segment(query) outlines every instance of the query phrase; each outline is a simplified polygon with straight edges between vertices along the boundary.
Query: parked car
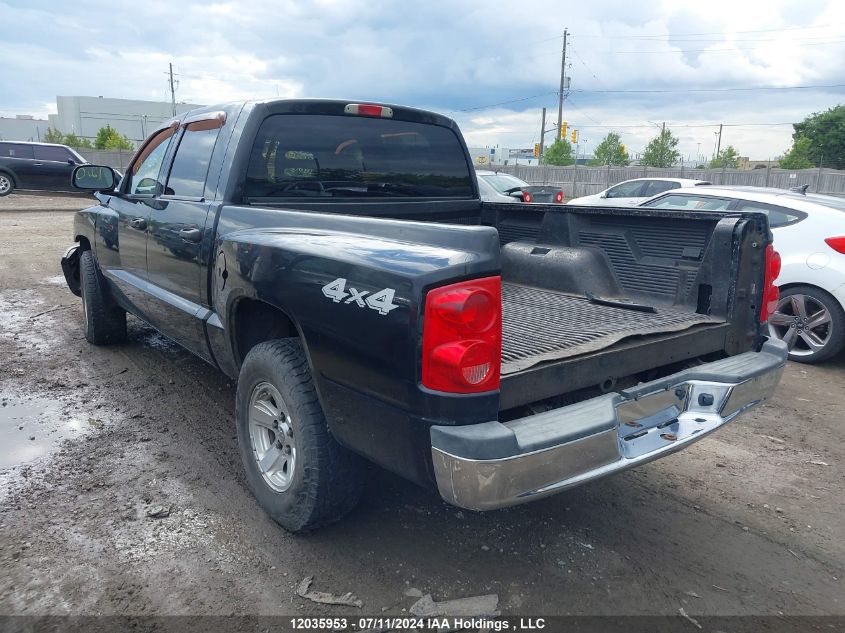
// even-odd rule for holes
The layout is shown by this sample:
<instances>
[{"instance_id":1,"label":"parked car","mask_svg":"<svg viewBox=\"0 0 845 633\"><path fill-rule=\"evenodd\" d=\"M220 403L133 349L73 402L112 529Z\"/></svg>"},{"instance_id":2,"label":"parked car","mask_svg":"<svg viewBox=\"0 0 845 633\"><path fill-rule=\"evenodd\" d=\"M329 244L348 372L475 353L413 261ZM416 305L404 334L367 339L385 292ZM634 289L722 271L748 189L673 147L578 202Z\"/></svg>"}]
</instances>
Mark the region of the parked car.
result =
<instances>
[{"instance_id":1,"label":"parked car","mask_svg":"<svg viewBox=\"0 0 845 633\"><path fill-rule=\"evenodd\" d=\"M704 188L674 190L644 203L643 207L683 210L761 211L767 215L773 232L775 247L782 257L782 268L778 280L780 296L776 311L769 319L768 325L771 336L784 340L788 346L791 360L809 363L821 362L838 354L845 346L845 198L806 193L806 188L788 190L772 188L712 186Z\"/></svg>"},{"instance_id":2,"label":"parked car","mask_svg":"<svg viewBox=\"0 0 845 633\"><path fill-rule=\"evenodd\" d=\"M532 185L510 174L484 170L476 170L476 175L478 180L481 199L486 202L495 202L558 203L562 203L564 196L563 190L558 187L550 185Z\"/></svg>"},{"instance_id":3,"label":"parked car","mask_svg":"<svg viewBox=\"0 0 845 633\"><path fill-rule=\"evenodd\" d=\"M623 206L636 205L651 197L667 191L684 187L707 185L712 184L707 181L677 178L638 178L622 182L596 194L581 197L570 200L567 204L583 206L609 206L614 205Z\"/></svg>"},{"instance_id":4,"label":"parked car","mask_svg":"<svg viewBox=\"0 0 845 633\"><path fill-rule=\"evenodd\" d=\"M9 141L0 141L0 196L6 196L16 189L50 191L77 191L71 185L71 175L76 166L86 164L86 160L71 148L63 145L44 143Z\"/></svg>"},{"instance_id":5,"label":"parked car","mask_svg":"<svg viewBox=\"0 0 845 633\"><path fill-rule=\"evenodd\" d=\"M720 222L722 214L610 209L481 202L470 155L455 122L440 115L402 107L320 100L280 100L223 105L189 112L176 124L157 129L134 156L119 187L109 167L79 167L73 177L80 190L96 190L99 203L74 215L73 242L60 263L71 291L82 297L84 334L90 344L115 344L126 338L126 314L130 312L237 380L235 425L248 485L270 516L292 532L311 529L343 516L360 498L363 458L439 492L448 503L481 511L533 500L681 450L772 395L786 360L786 344L768 337L764 327L778 261L764 214L739 212ZM304 196L291 184L320 182L319 197ZM111 249L99 227L105 222L117 228Z\"/></svg>"}]
</instances>

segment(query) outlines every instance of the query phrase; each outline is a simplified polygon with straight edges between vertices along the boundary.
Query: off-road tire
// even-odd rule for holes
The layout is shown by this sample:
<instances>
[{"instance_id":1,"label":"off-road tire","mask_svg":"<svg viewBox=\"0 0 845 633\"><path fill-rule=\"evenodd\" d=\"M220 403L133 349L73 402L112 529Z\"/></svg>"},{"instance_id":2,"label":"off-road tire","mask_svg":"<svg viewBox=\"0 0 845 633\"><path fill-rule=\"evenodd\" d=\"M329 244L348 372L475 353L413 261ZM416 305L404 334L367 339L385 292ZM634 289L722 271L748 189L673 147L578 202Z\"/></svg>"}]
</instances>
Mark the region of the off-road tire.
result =
<instances>
[{"instance_id":1,"label":"off-road tire","mask_svg":"<svg viewBox=\"0 0 845 633\"><path fill-rule=\"evenodd\" d=\"M115 303L109 294L108 287L97 265L92 251L88 250L81 253L79 270L81 295L83 305L83 314L85 337L88 342L95 345L106 345L120 343L126 340L126 312Z\"/></svg>"},{"instance_id":2,"label":"off-road tire","mask_svg":"<svg viewBox=\"0 0 845 633\"><path fill-rule=\"evenodd\" d=\"M363 489L364 463L360 457L340 445L331 434L316 392L306 357L300 341L295 339L281 339L259 343L248 352L240 371L236 399L236 421L239 446L248 484L259 503L274 520L291 533L306 532L336 521L353 509L359 500ZM250 430L250 405L254 390L263 383L268 383L278 391L289 417L296 448L296 458L291 482L286 490L279 492L269 485L259 465Z\"/></svg>"}]
</instances>

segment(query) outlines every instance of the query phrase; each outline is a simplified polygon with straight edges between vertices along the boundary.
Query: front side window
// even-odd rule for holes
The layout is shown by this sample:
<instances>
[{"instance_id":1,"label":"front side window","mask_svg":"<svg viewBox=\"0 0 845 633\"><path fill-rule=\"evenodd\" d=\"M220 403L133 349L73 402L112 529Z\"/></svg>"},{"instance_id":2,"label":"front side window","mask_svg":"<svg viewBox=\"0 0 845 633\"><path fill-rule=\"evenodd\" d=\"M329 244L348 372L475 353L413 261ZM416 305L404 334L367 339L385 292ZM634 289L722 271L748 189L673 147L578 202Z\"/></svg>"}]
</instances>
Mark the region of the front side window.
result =
<instances>
[{"instance_id":1,"label":"front side window","mask_svg":"<svg viewBox=\"0 0 845 633\"><path fill-rule=\"evenodd\" d=\"M68 159L74 158L67 149L58 146L36 145L34 148L34 158L38 160L60 162L67 162Z\"/></svg>"},{"instance_id":2,"label":"front side window","mask_svg":"<svg viewBox=\"0 0 845 633\"><path fill-rule=\"evenodd\" d=\"M642 206L653 208L691 211L700 210L727 210L732 201L727 199L704 196L677 194L670 194L655 200L651 200Z\"/></svg>"},{"instance_id":3,"label":"front side window","mask_svg":"<svg viewBox=\"0 0 845 633\"><path fill-rule=\"evenodd\" d=\"M219 124L210 129L203 120L188 125L179 143L167 183L165 191L167 195L190 197L203 197L206 179L212 154L220 129Z\"/></svg>"},{"instance_id":4,"label":"front side window","mask_svg":"<svg viewBox=\"0 0 845 633\"><path fill-rule=\"evenodd\" d=\"M162 164L175 128L169 128L160 132L144 145L132 165L126 177L129 181L126 191L131 194L144 195L153 195L162 190L160 178Z\"/></svg>"},{"instance_id":5,"label":"front side window","mask_svg":"<svg viewBox=\"0 0 845 633\"><path fill-rule=\"evenodd\" d=\"M446 127L395 120L345 116L284 114L270 116L262 123L253 146L246 177L245 194L247 198L341 198L380 197L467 198L473 195L472 179L463 148L456 134Z\"/></svg>"},{"instance_id":6,"label":"front side window","mask_svg":"<svg viewBox=\"0 0 845 633\"><path fill-rule=\"evenodd\" d=\"M611 188L607 192L606 198L618 198L641 197L645 196L640 192L648 185L648 181L633 181L622 183Z\"/></svg>"}]
</instances>

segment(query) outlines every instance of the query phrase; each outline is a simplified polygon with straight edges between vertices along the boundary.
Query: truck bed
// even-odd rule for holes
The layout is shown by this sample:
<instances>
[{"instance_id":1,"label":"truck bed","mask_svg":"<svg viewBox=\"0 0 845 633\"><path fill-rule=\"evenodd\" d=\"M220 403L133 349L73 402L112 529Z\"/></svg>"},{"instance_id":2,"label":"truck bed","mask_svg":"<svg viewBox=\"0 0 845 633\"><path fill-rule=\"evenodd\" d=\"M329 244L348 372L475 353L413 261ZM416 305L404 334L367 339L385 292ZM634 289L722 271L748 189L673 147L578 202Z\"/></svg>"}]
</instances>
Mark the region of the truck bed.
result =
<instances>
[{"instance_id":1,"label":"truck bed","mask_svg":"<svg viewBox=\"0 0 845 633\"><path fill-rule=\"evenodd\" d=\"M601 350L629 337L680 331L702 324L724 323L724 319L697 313L685 307L667 306L657 308L653 312L596 303L586 297L505 282L502 287L503 326L502 375L508 375L547 361L558 360Z\"/></svg>"}]
</instances>

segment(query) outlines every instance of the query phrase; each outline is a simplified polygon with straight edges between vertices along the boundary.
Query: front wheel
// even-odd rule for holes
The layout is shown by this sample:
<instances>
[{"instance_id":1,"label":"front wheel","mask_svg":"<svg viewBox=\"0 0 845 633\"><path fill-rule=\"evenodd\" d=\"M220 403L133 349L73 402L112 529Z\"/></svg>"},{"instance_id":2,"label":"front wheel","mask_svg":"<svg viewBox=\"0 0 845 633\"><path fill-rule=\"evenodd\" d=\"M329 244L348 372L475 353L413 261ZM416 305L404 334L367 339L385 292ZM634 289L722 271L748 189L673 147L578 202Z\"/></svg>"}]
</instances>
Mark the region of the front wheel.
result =
<instances>
[{"instance_id":1,"label":"front wheel","mask_svg":"<svg viewBox=\"0 0 845 633\"><path fill-rule=\"evenodd\" d=\"M5 173L0 173L0 197L8 195L14 190L14 184L12 180L11 176Z\"/></svg>"},{"instance_id":2,"label":"front wheel","mask_svg":"<svg viewBox=\"0 0 845 633\"><path fill-rule=\"evenodd\" d=\"M839 353L845 346L845 311L835 298L828 293L816 287L801 285L791 287L781 292L776 311L769 317L768 326L770 335L784 341L789 349L789 360L806 363L818 363L829 359Z\"/></svg>"},{"instance_id":3,"label":"front wheel","mask_svg":"<svg viewBox=\"0 0 845 633\"><path fill-rule=\"evenodd\" d=\"M127 332L126 321L126 312L115 303L110 294L105 280L97 265L92 251L88 250L81 253L79 268L81 296L82 300L85 336L89 343L96 345L103 345L119 343L125 341Z\"/></svg>"},{"instance_id":4,"label":"front wheel","mask_svg":"<svg viewBox=\"0 0 845 633\"><path fill-rule=\"evenodd\" d=\"M331 434L317 395L302 345L298 340L282 339L257 344L247 355L240 371L236 400L236 420L239 445L249 487L265 511L284 528L292 532L308 531L337 520L346 514L358 503L363 487L363 464L361 458L339 445Z\"/></svg>"}]
</instances>

